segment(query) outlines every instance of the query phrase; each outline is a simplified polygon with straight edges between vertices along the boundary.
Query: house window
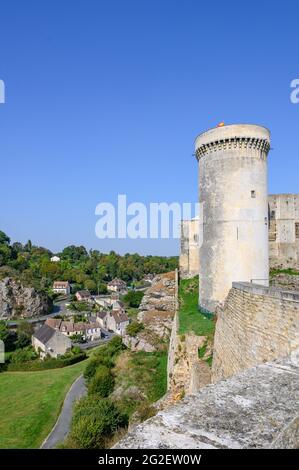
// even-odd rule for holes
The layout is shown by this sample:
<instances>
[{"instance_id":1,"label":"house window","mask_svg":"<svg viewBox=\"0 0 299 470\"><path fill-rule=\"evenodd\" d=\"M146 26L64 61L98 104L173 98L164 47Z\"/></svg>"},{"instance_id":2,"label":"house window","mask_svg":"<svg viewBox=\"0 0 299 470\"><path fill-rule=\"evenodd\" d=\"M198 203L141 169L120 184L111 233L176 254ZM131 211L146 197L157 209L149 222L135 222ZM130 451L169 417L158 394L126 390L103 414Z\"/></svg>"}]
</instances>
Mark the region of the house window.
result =
<instances>
[{"instance_id":1,"label":"house window","mask_svg":"<svg viewBox=\"0 0 299 470\"><path fill-rule=\"evenodd\" d=\"M256 193L255 190L251 190L251 198L255 198L256 197Z\"/></svg>"},{"instance_id":2,"label":"house window","mask_svg":"<svg viewBox=\"0 0 299 470\"><path fill-rule=\"evenodd\" d=\"M299 239L299 223L295 223L295 233L296 239Z\"/></svg>"}]
</instances>

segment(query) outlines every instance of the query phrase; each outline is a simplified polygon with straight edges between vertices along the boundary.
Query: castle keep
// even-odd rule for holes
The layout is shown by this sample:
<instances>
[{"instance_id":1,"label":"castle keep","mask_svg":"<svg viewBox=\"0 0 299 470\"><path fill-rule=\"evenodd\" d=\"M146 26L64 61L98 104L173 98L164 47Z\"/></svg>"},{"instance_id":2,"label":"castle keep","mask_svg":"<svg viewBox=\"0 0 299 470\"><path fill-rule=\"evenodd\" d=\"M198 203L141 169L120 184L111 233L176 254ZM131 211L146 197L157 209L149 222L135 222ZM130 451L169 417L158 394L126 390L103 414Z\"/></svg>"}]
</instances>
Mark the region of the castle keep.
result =
<instances>
[{"instance_id":1,"label":"castle keep","mask_svg":"<svg viewBox=\"0 0 299 470\"><path fill-rule=\"evenodd\" d=\"M200 211L199 238L202 242L199 247L200 305L203 309L214 312L217 305L223 302L234 281L251 281L268 286L269 260L268 243L267 163L267 157L270 147L270 132L264 127L240 124L214 128L198 136L195 142L196 155L199 165L199 195Z\"/></svg>"},{"instance_id":2,"label":"castle keep","mask_svg":"<svg viewBox=\"0 0 299 470\"><path fill-rule=\"evenodd\" d=\"M268 206L269 228L268 234L269 244L269 267L283 269L292 268L299 269L299 194L277 194L275 195L268 195ZM182 220L181 225L181 247L179 263L181 278L189 278L193 277L199 273L199 217L189 220Z\"/></svg>"}]
</instances>

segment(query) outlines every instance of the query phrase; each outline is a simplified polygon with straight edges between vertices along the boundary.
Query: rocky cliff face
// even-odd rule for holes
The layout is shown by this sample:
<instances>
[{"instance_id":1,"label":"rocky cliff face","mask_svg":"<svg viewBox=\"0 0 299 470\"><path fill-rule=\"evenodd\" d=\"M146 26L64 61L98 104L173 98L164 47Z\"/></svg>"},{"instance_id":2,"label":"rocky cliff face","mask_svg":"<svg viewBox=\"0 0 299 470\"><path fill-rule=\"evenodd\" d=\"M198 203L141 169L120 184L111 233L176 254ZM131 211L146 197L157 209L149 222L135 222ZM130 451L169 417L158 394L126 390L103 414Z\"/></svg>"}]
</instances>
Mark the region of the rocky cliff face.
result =
<instances>
[{"instance_id":1,"label":"rocky cliff face","mask_svg":"<svg viewBox=\"0 0 299 470\"><path fill-rule=\"evenodd\" d=\"M176 308L176 272L171 272L158 275L154 278L152 285L146 291L139 308L138 319L146 327L134 338L127 336L122 339L124 343L133 350L142 350L148 352L154 351L160 348L164 343L168 343L171 332L173 320Z\"/></svg>"},{"instance_id":2,"label":"rocky cliff face","mask_svg":"<svg viewBox=\"0 0 299 470\"><path fill-rule=\"evenodd\" d=\"M48 313L51 306L51 302L47 295L38 292L33 288L25 287L16 281L10 278L4 278L0 283L0 318L10 319L14 317L21 317L25 318L44 315Z\"/></svg>"}]
</instances>

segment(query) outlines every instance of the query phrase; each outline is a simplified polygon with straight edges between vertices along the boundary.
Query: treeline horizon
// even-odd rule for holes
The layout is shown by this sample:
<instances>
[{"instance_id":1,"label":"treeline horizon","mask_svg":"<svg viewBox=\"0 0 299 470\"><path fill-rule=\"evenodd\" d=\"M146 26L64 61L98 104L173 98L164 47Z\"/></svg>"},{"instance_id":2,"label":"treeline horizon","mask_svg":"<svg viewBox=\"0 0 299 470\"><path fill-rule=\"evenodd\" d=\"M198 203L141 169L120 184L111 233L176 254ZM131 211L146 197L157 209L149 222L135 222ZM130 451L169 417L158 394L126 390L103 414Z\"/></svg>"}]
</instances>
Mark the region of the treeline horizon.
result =
<instances>
[{"instance_id":1,"label":"treeline horizon","mask_svg":"<svg viewBox=\"0 0 299 470\"><path fill-rule=\"evenodd\" d=\"M30 240L25 244L18 242L11 243L9 236L0 229L0 280L6 277L11 277L19 280L25 286L33 287L38 290L50 293L52 285L55 280L69 281L77 289L87 289L93 293L106 293L106 283L117 276L127 282L139 281L147 274L159 274L163 272L171 271L178 267L178 256L167 256L148 255L144 256L137 253L121 255L112 250L108 253L104 253L94 249L87 250L84 246L69 245L56 254L47 248L34 245ZM60 262L53 262L49 259L55 254L60 257Z\"/></svg>"}]
</instances>

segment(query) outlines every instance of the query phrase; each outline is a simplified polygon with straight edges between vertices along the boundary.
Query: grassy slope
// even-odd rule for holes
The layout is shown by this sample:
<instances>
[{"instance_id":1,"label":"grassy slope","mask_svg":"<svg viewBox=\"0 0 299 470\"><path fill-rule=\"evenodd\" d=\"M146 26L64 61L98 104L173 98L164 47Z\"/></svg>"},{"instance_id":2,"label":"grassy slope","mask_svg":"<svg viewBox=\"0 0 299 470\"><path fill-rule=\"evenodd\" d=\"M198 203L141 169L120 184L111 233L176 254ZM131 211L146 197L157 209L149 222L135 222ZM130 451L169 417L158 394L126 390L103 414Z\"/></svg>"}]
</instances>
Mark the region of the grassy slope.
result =
<instances>
[{"instance_id":1,"label":"grassy slope","mask_svg":"<svg viewBox=\"0 0 299 470\"><path fill-rule=\"evenodd\" d=\"M0 448L38 448L51 430L58 416L66 394L71 384L82 372L86 365L86 360L77 364L61 369L55 369L37 372L5 372L0 374Z\"/></svg>"},{"instance_id":2,"label":"grassy slope","mask_svg":"<svg viewBox=\"0 0 299 470\"><path fill-rule=\"evenodd\" d=\"M198 276L195 277L191 279L180 280L179 288L179 301L180 305L179 310L179 334L184 334L188 332L193 332L197 335L201 336L202 335L206 336L210 339L213 337L215 328L215 320L198 310Z\"/></svg>"},{"instance_id":3,"label":"grassy slope","mask_svg":"<svg viewBox=\"0 0 299 470\"><path fill-rule=\"evenodd\" d=\"M142 351L133 353L129 351L124 351L119 358L114 372L116 376L116 388L121 387L123 391L119 406L130 416L142 403L147 402L148 404L153 403L162 397L166 393L167 387L167 350L163 351L148 353ZM133 386L138 388L142 395L142 397L131 396L126 394L126 390Z\"/></svg>"}]
</instances>

